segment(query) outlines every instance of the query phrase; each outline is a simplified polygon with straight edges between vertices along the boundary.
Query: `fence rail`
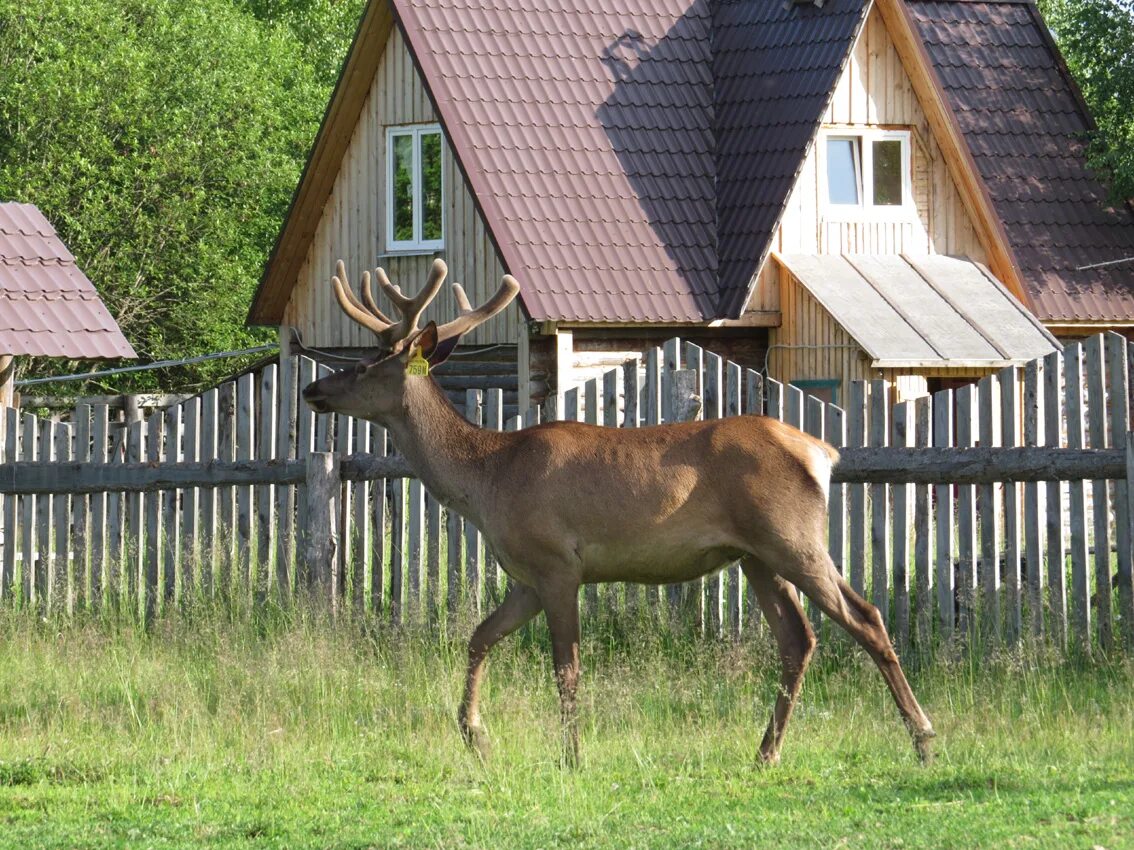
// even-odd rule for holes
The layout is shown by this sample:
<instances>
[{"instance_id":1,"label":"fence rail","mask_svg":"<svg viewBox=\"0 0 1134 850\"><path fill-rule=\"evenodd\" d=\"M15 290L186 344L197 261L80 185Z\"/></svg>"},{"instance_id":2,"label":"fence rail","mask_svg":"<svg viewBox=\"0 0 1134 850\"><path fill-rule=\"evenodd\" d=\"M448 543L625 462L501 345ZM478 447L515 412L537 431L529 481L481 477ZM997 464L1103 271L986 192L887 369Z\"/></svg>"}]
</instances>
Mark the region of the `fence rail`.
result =
<instances>
[{"instance_id":1,"label":"fence rail","mask_svg":"<svg viewBox=\"0 0 1134 850\"><path fill-rule=\"evenodd\" d=\"M625 428L751 412L774 416L841 447L830 493L829 551L852 585L880 607L900 649L1014 644L1026 636L1087 651L1134 647L1130 488L1134 481L1134 437L1130 432L1130 345L1112 333L966 387L892 406L882 381L854 385L844 407L827 404L679 339L548 401L547 407L507 419L501 390L468 391L465 415L485 428L518 429L555 417ZM0 409L0 603L70 611L112 603L149 615L194 596L236 592L258 600L273 592L285 602L304 586L327 598L333 608L397 620L443 616L463 605L481 611L501 595L507 580L475 528L431 498L376 424L307 410L297 392L325 369L304 357L254 373L115 428L108 404L80 404L65 423ZM613 586L585 589L582 611L679 609L707 634L736 635L761 628L758 608L735 564L716 577L665 589Z\"/></svg>"}]
</instances>

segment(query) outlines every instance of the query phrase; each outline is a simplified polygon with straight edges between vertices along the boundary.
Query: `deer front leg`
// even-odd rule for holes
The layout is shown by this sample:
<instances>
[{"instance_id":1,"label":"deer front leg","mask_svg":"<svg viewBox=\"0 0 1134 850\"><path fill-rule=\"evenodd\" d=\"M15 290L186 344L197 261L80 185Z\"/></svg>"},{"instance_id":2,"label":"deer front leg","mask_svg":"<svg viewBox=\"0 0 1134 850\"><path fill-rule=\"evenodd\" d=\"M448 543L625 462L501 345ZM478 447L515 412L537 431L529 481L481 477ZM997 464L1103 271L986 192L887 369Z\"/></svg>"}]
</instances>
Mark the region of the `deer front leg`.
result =
<instances>
[{"instance_id":1,"label":"deer front leg","mask_svg":"<svg viewBox=\"0 0 1134 850\"><path fill-rule=\"evenodd\" d=\"M458 721L461 732L467 743L483 757L488 755L489 743L481 722L479 711L479 693L486 658L489 651L495 644L531 620L540 610L540 600L532 587L513 582L500 606L482 622L474 632L468 644L468 665L464 695L458 713Z\"/></svg>"},{"instance_id":2,"label":"deer front leg","mask_svg":"<svg viewBox=\"0 0 1134 850\"><path fill-rule=\"evenodd\" d=\"M541 598L551 634L553 661L560 698L564 764L573 769L579 765L580 752L576 694L580 672L580 660L579 653L580 631L578 607L578 584L541 589Z\"/></svg>"}]
</instances>

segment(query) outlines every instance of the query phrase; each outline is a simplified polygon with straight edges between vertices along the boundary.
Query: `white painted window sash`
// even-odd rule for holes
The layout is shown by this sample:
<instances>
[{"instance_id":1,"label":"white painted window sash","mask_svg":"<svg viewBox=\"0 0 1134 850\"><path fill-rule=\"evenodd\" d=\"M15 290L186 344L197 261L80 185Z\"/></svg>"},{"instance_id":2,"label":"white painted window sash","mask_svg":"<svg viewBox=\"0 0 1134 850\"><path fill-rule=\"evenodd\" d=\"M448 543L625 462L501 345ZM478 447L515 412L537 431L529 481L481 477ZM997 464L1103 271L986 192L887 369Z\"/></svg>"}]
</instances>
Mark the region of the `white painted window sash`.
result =
<instances>
[{"instance_id":1,"label":"white painted window sash","mask_svg":"<svg viewBox=\"0 0 1134 850\"><path fill-rule=\"evenodd\" d=\"M387 127L386 138L385 242L387 254L430 253L444 248L445 220L445 191L444 166L441 170L441 239L423 240L424 213L422 153L421 148L423 136L434 134L441 135L441 127L437 124ZM395 166L394 145L397 138L411 136L411 208L413 239L396 241L394 229L394 182ZM442 157L444 157L444 147L442 143Z\"/></svg>"},{"instance_id":2,"label":"white painted window sash","mask_svg":"<svg viewBox=\"0 0 1134 850\"><path fill-rule=\"evenodd\" d=\"M844 222L863 221L909 221L917 215L913 197L912 172L912 140L910 130L838 127L825 129L820 137L818 165L821 188L821 202L823 218L828 221ZM829 139L857 139L858 158L854 164L859 187L859 201L857 205L831 203L827 169L827 143ZM873 141L898 140L901 144L902 205L875 205L873 201L874 192L873 177Z\"/></svg>"}]
</instances>

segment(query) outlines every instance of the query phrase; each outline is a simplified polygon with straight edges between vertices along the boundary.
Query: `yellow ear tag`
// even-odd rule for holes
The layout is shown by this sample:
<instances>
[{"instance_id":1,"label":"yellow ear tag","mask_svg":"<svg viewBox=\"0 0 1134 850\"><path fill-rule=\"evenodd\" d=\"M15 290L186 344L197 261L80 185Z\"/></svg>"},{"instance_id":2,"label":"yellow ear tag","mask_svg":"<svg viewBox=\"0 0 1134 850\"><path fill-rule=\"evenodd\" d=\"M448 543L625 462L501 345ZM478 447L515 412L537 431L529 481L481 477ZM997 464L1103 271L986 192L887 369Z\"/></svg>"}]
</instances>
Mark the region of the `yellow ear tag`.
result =
<instances>
[{"instance_id":1,"label":"yellow ear tag","mask_svg":"<svg viewBox=\"0 0 1134 850\"><path fill-rule=\"evenodd\" d=\"M422 355L420 347L416 347L413 352L406 366L406 374L416 376L429 376L429 364Z\"/></svg>"}]
</instances>

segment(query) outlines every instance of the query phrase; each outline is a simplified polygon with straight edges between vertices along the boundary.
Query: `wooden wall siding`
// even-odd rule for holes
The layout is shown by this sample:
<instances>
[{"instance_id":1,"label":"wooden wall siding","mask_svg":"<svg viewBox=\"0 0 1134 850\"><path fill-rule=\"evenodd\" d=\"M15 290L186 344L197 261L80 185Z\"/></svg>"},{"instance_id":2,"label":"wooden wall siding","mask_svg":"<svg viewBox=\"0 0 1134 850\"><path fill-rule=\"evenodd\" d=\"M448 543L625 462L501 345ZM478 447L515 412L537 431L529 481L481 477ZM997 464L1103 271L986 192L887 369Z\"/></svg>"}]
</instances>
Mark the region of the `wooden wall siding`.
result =
<instances>
[{"instance_id":1,"label":"wooden wall siding","mask_svg":"<svg viewBox=\"0 0 1134 850\"><path fill-rule=\"evenodd\" d=\"M847 126L887 125L896 128L912 128L911 146L912 182L917 219L909 222L853 222L826 220L822 213L820 166L816 145L809 151L772 241L772 250L785 253L852 253L891 254L895 253L963 255L984 263L988 256L978 237L964 203L879 13L873 10L857 42L823 121L824 125ZM775 264L766 260L749 304L748 310L778 310L780 288Z\"/></svg>"},{"instance_id":2,"label":"wooden wall siding","mask_svg":"<svg viewBox=\"0 0 1134 850\"><path fill-rule=\"evenodd\" d=\"M392 32L330 196L285 313L285 322L298 328L306 344L323 347L355 347L371 345L370 334L342 315L328 285L336 261L341 257L355 286L363 270L380 264L403 290L414 291L424 284L433 256L381 256L385 249L386 130L389 126L437 122L438 118L398 28ZM436 253L449 264L449 282L462 282L473 304L480 304L494 293L505 271L463 178L449 144L444 147L445 222L445 250ZM465 343L480 345L517 342L520 311L515 303L498 316L466 336ZM448 284L426 314L446 321L457 313Z\"/></svg>"},{"instance_id":3,"label":"wooden wall siding","mask_svg":"<svg viewBox=\"0 0 1134 850\"><path fill-rule=\"evenodd\" d=\"M840 381L838 404L844 405L852 382L883 378L891 388L891 403L895 404L927 395L929 378L978 379L994 373L995 369L982 370L938 368L923 368L909 371L871 368L869 356L791 272L775 263L780 275L782 325L770 331L767 376L786 384L796 380L821 380L836 379ZM828 346L823 348L802 346Z\"/></svg>"}]
</instances>

